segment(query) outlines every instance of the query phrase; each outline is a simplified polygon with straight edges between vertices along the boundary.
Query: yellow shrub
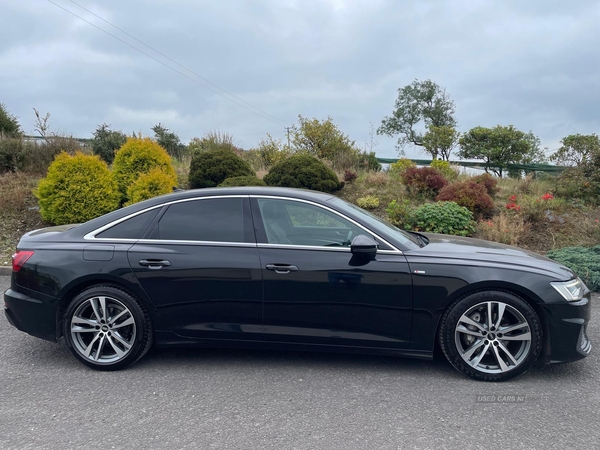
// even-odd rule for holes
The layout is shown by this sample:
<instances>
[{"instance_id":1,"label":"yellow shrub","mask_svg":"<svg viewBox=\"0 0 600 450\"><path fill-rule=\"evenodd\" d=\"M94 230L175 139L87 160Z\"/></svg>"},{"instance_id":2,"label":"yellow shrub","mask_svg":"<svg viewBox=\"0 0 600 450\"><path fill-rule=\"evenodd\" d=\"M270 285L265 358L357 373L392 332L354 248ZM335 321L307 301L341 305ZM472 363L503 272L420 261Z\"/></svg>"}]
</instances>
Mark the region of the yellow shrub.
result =
<instances>
[{"instance_id":1,"label":"yellow shrub","mask_svg":"<svg viewBox=\"0 0 600 450\"><path fill-rule=\"evenodd\" d=\"M148 172L139 176L137 180L130 185L127 190L127 196L129 200L126 205L132 204L158 196L172 192L174 186L172 182L173 180L171 176L163 172L161 168L155 167Z\"/></svg>"},{"instance_id":2,"label":"yellow shrub","mask_svg":"<svg viewBox=\"0 0 600 450\"><path fill-rule=\"evenodd\" d=\"M126 143L116 152L114 161L112 166L114 179L116 180L121 196L122 203L128 200L127 192L128 188L136 181L141 174L148 173L151 169L156 168L162 169L163 173L171 178L171 187L177 185L177 176L172 163L171 158L163 148L155 142L148 138L128 138Z\"/></svg>"},{"instance_id":3,"label":"yellow shrub","mask_svg":"<svg viewBox=\"0 0 600 450\"><path fill-rule=\"evenodd\" d=\"M439 171L446 179L450 180L457 179L458 173L453 169L448 161L438 160L440 159L435 159L430 163L430 167L431 167Z\"/></svg>"},{"instance_id":4,"label":"yellow shrub","mask_svg":"<svg viewBox=\"0 0 600 450\"><path fill-rule=\"evenodd\" d=\"M416 167L416 164L414 162L407 158L401 158L396 162L391 164L390 167L390 172L394 174L400 174L403 172L407 169L412 167Z\"/></svg>"},{"instance_id":5,"label":"yellow shrub","mask_svg":"<svg viewBox=\"0 0 600 450\"><path fill-rule=\"evenodd\" d=\"M357 199L357 204L360 208L367 209L375 209L379 207L380 202L379 198L374 196L368 195L369 196L362 197Z\"/></svg>"},{"instance_id":6,"label":"yellow shrub","mask_svg":"<svg viewBox=\"0 0 600 450\"><path fill-rule=\"evenodd\" d=\"M62 151L55 159L48 169L47 177L41 180L35 193L39 200L40 214L45 221L58 225L84 222L119 208L120 195L117 186L105 162L101 160L99 156L85 155L78 151L73 157Z\"/></svg>"}]
</instances>

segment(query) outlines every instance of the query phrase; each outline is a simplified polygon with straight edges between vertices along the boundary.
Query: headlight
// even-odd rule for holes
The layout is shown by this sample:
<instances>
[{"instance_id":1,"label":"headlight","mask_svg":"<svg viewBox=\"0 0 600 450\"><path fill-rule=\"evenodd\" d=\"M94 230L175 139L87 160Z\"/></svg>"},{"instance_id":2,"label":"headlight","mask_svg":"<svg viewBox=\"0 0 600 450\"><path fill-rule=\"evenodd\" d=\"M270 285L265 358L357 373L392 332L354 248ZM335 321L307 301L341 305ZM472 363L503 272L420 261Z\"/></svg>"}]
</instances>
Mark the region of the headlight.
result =
<instances>
[{"instance_id":1,"label":"headlight","mask_svg":"<svg viewBox=\"0 0 600 450\"><path fill-rule=\"evenodd\" d=\"M576 278L576 279L564 282L551 282L550 284L568 301L572 302L581 300L588 291L588 289L585 285L580 278Z\"/></svg>"}]
</instances>

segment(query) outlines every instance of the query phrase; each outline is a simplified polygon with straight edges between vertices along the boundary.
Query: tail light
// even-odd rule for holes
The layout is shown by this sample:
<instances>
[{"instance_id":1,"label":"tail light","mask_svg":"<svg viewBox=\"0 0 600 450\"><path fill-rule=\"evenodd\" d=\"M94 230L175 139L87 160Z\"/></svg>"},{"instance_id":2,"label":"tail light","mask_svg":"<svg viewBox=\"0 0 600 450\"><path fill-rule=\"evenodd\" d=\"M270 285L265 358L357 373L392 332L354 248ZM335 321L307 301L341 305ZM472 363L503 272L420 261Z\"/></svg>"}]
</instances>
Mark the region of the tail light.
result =
<instances>
[{"instance_id":1,"label":"tail light","mask_svg":"<svg viewBox=\"0 0 600 450\"><path fill-rule=\"evenodd\" d=\"M18 272L30 257L34 255L34 251L23 251L17 250L17 251L12 257L12 268L14 272Z\"/></svg>"}]
</instances>

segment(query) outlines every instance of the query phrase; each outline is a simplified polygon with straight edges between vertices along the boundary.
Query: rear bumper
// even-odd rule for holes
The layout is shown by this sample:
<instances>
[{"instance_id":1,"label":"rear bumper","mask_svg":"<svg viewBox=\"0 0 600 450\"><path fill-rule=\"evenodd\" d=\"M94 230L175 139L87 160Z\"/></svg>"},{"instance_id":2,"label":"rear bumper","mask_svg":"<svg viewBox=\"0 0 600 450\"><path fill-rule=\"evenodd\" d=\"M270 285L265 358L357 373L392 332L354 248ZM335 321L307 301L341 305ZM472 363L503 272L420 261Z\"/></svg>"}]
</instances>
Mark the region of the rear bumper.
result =
<instances>
[{"instance_id":1,"label":"rear bumper","mask_svg":"<svg viewBox=\"0 0 600 450\"><path fill-rule=\"evenodd\" d=\"M561 363L575 361L583 358L587 356L591 353L592 345L587 334L587 329L591 315L591 302L590 293L579 302L554 304L549 304L545 305L547 321L547 327L549 334L549 343L546 358L546 362L551 363Z\"/></svg>"},{"instance_id":2,"label":"rear bumper","mask_svg":"<svg viewBox=\"0 0 600 450\"><path fill-rule=\"evenodd\" d=\"M57 299L42 300L8 289L4 294L4 311L9 323L18 329L29 334L46 340L57 341L56 324L56 308L58 303Z\"/></svg>"}]
</instances>

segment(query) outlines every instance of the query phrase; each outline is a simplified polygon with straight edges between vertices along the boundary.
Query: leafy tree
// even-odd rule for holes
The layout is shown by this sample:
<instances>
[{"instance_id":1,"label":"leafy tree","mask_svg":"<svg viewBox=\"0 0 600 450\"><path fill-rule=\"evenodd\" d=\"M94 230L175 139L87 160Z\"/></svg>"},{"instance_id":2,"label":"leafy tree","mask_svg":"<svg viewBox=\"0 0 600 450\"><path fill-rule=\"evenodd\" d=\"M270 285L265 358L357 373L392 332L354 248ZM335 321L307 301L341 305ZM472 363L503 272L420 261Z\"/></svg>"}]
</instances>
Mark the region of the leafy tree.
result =
<instances>
[{"instance_id":1,"label":"leafy tree","mask_svg":"<svg viewBox=\"0 0 600 450\"><path fill-rule=\"evenodd\" d=\"M155 135L155 138L158 144L165 149L170 156L175 158L180 159L185 155L187 149L185 145L181 143L179 136L165 127L159 123L152 128Z\"/></svg>"},{"instance_id":2,"label":"leafy tree","mask_svg":"<svg viewBox=\"0 0 600 450\"><path fill-rule=\"evenodd\" d=\"M93 138L91 141L91 147L94 154L98 155L108 164L112 164L116 151L125 144L127 137L123 132L110 129L110 125L104 123L96 128L93 134Z\"/></svg>"},{"instance_id":3,"label":"leafy tree","mask_svg":"<svg viewBox=\"0 0 600 450\"><path fill-rule=\"evenodd\" d=\"M398 90L398 97L395 103L395 108L391 116L386 116L376 133L381 135L398 136L398 148L402 149L407 144L412 144L423 147L423 134L417 130L418 125L453 128L457 125L454 117L455 107L454 102L443 88L430 80L420 81L415 79L412 83Z\"/></svg>"},{"instance_id":4,"label":"leafy tree","mask_svg":"<svg viewBox=\"0 0 600 450\"><path fill-rule=\"evenodd\" d=\"M262 139L256 149L260 155L262 163L265 168L269 168L292 154L292 150L286 145L282 144L282 142L273 138L268 132L266 139Z\"/></svg>"},{"instance_id":5,"label":"leafy tree","mask_svg":"<svg viewBox=\"0 0 600 450\"><path fill-rule=\"evenodd\" d=\"M293 136L292 143L296 150L306 152L313 156L324 159L332 159L340 153L348 152L352 152L356 153L355 143L334 124L332 118L328 116L327 120L320 121L317 119L307 119L299 115L299 126L292 127Z\"/></svg>"},{"instance_id":6,"label":"leafy tree","mask_svg":"<svg viewBox=\"0 0 600 450\"><path fill-rule=\"evenodd\" d=\"M428 130L423 137L422 142L424 149L431 155L434 160L439 157L445 161L449 161L451 153L458 143L460 133L450 126L441 126L429 125Z\"/></svg>"},{"instance_id":7,"label":"leafy tree","mask_svg":"<svg viewBox=\"0 0 600 450\"><path fill-rule=\"evenodd\" d=\"M524 138L530 142L531 146L528 152L524 154L520 160L514 162L521 164L548 164L548 159L545 153L547 149L542 149L540 139L531 130ZM507 170L510 178L521 178L523 172L526 174L536 171L528 170L523 171L518 169L511 168Z\"/></svg>"},{"instance_id":8,"label":"leafy tree","mask_svg":"<svg viewBox=\"0 0 600 450\"><path fill-rule=\"evenodd\" d=\"M21 134L21 128L19 123L17 117L11 114L3 103L0 103L0 136L15 137Z\"/></svg>"},{"instance_id":9,"label":"leafy tree","mask_svg":"<svg viewBox=\"0 0 600 450\"><path fill-rule=\"evenodd\" d=\"M532 145L531 139L529 135L516 129L511 125L505 127L499 125L493 128L477 127L470 130L461 137L459 141L461 148L457 156L466 159L477 159L484 160L486 164L486 172L490 170L501 177L508 164L521 162L525 156L531 151Z\"/></svg>"},{"instance_id":10,"label":"leafy tree","mask_svg":"<svg viewBox=\"0 0 600 450\"><path fill-rule=\"evenodd\" d=\"M562 165L578 166L587 162L596 154L600 154L600 139L596 134L586 135L577 134L573 135L570 135L562 139L561 142L562 146L551 156L551 160L556 161Z\"/></svg>"}]
</instances>

